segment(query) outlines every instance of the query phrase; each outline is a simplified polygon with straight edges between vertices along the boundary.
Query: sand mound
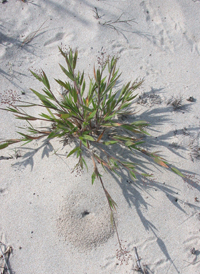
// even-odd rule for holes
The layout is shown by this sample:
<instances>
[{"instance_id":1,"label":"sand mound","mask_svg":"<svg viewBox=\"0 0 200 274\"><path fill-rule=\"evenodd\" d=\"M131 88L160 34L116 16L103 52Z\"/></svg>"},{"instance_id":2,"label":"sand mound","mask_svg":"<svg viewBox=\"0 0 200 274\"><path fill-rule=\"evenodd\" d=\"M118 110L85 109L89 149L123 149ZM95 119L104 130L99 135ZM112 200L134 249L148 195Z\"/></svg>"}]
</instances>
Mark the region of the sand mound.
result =
<instances>
[{"instance_id":1,"label":"sand mound","mask_svg":"<svg viewBox=\"0 0 200 274\"><path fill-rule=\"evenodd\" d=\"M63 237L77 248L85 249L89 249L99 245L107 241L113 234L113 228L110 221L110 211L108 206L105 200L95 194L83 193L78 193L72 192L64 199L62 208L61 209L61 213L58 219L58 227L59 235Z\"/></svg>"}]
</instances>

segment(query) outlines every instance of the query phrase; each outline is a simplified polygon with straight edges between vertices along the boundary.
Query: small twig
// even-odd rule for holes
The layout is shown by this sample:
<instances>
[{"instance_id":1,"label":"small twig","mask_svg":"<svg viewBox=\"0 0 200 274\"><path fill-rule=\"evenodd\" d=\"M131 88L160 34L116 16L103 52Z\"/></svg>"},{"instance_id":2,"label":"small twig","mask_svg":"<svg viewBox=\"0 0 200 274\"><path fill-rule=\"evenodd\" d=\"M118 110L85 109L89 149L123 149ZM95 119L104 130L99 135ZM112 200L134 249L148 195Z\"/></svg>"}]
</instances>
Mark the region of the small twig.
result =
<instances>
[{"instance_id":1,"label":"small twig","mask_svg":"<svg viewBox=\"0 0 200 274\"><path fill-rule=\"evenodd\" d=\"M27 36L24 40L21 46L24 46L24 44L27 44L33 40L36 35L41 29L44 24L49 20L47 19L38 29Z\"/></svg>"},{"instance_id":2,"label":"small twig","mask_svg":"<svg viewBox=\"0 0 200 274\"><path fill-rule=\"evenodd\" d=\"M5 255L7 252L9 255L10 251L9 253L7 249L5 253L4 253L1 247L1 244L0 246L0 250L4 260L6 266L6 270L7 270L9 274L11 274L7 261ZM5 265L4 268L5 270ZM4 274L4 269L3 272Z\"/></svg>"},{"instance_id":3,"label":"small twig","mask_svg":"<svg viewBox=\"0 0 200 274\"><path fill-rule=\"evenodd\" d=\"M134 248L135 254L137 267L137 271L142 271L143 274L143 272L140 262L141 259L139 257L137 252L137 248L135 246Z\"/></svg>"},{"instance_id":4,"label":"small twig","mask_svg":"<svg viewBox=\"0 0 200 274\"><path fill-rule=\"evenodd\" d=\"M122 17L123 13L119 16L120 17L113 21L111 20L103 22L105 23L100 23L101 25L105 25L109 26L113 28L115 28L115 27L111 25L113 24L120 23L124 23L130 26L132 25L128 22L133 22L137 23L133 20L135 19L121 20L119 19Z\"/></svg>"},{"instance_id":5,"label":"small twig","mask_svg":"<svg viewBox=\"0 0 200 274\"><path fill-rule=\"evenodd\" d=\"M121 20L120 19L123 14L123 12L119 17L119 18L113 21L111 20L103 22L100 22L99 20L99 24L103 26L106 26L116 31L118 35L119 34L120 34L127 40L128 40L126 36L124 35L123 30L118 27L119 26L113 25L119 23L124 23L130 26L132 25L128 22L133 22L137 23L133 20L135 19Z\"/></svg>"},{"instance_id":6,"label":"small twig","mask_svg":"<svg viewBox=\"0 0 200 274\"><path fill-rule=\"evenodd\" d=\"M99 16L98 11L96 7L94 7L93 12L95 13L94 18L99 19L105 15Z\"/></svg>"},{"instance_id":7,"label":"small twig","mask_svg":"<svg viewBox=\"0 0 200 274\"><path fill-rule=\"evenodd\" d=\"M183 260L189 264L184 267L185 268L191 265L194 265L200 262L200 260L196 261L195 262L196 258L197 257L195 257L192 262L189 262L185 260Z\"/></svg>"}]
</instances>

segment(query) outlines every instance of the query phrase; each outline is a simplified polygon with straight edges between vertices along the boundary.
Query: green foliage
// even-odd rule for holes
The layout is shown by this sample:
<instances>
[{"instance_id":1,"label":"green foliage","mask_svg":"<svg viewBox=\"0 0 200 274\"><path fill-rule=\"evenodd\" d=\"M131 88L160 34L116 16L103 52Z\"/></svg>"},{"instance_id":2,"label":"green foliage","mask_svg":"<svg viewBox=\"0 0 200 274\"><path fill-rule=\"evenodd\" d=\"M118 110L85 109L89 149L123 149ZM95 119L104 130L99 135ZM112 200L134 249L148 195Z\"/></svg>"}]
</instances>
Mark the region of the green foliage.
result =
<instances>
[{"instance_id":1,"label":"green foliage","mask_svg":"<svg viewBox=\"0 0 200 274\"><path fill-rule=\"evenodd\" d=\"M66 81L55 79L60 86L65 89L65 93L59 101L52 91L46 74L43 72L39 75L32 71L31 72L36 79L43 83L44 87L41 93L31 89L31 90L39 99L41 103L37 104L26 103L21 105L12 105L4 110L12 112L17 119L21 119L29 122L29 127L24 129L29 133L27 134L20 132L22 139L12 139L4 141L0 143L0 150L12 144L19 142L23 142L27 143L40 138L45 137L49 139L56 138L76 138L76 146L73 150L69 152L68 157L75 154L79 160L77 164L83 168L83 165L87 166L84 156L86 151L90 156L93 162L94 170L92 177L92 185L97 177L100 180L109 204L111 211L116 205L105 188L101 176L97 167L97 163L101 164L104 169L119 175L121 170L126 170L132 179L136 180L138 175L145 176L151 176L142 171L141 167L137 162L127 161L123 160L115 155L114 150L110 149L117 144L123 148L128 150L133 155L138 154L146 159L152 160L157 164L165 168L170 169L178 175L183 176L179 170L171 166L157 154L145 150L142 145L144 142L141 137L149 134L145 131L148 124L146 121L135 120L133 123L121 122L119 117L123 115L127 117L131 117L130 107L136 97L135 90L140 87L143 81L129 82L120 89L116 89L116 83L120 76L119 71L116 67L118 59L114 57L106 62L101 68L94 68L94 78L90 80L88 91L84 96L86 87L84 76L84 72L75 72L78 54L77 50L73 51L70 49L68 53L63 52L60 48L60 52L63 56L67 64L66 68L60 65L60 68L67 77ZM26 107L33 107L38 106L45 109L46 113L41 112L40 117L31 116L23 110ZM37 120L47 121L47 127L44 129L35 128L30 122ZM105 77L106 66L109 74ZM94 152L95 147L99 153Z\"/></svg>"}]
</instances>

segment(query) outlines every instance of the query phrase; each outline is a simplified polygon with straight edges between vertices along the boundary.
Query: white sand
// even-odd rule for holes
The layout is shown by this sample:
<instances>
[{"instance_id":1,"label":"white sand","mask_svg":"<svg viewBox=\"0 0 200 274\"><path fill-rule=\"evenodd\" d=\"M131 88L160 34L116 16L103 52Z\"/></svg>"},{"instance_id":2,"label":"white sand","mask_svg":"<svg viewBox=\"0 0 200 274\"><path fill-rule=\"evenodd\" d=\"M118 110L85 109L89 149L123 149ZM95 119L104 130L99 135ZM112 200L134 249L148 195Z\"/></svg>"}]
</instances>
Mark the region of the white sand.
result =
<instances>
[{"instance_id":1,"label":"white sand","mask_svg":"<svg viewBox=\"0 0 200 274\"><path fill-rule=\"evenodd\" d=\"M71 173L76 162L76 158L66 159L66 153L70 151L72 145L68 145L63 148L59 142L54 141L49 144L39 142L17 149L22 157L10 159L5 158L16 154L13 147L0 151L0 241L14 249L8 260L13 274L51 274L56 273L83 274L134 273L136 265L134 247L136 247L143 266L151 273L160 274L200 274L200 179L199 175L200 137L200 0L146 0L142 1L86 0L42 0L30 0L25 3L19 0L9 0L0 6L0 65L1 101L8 90L16 91L22 99L34 102L38 101L28 88L41 89L42 85L32 77L29 69L45 71L55 92L60 91L53 78L65 79L58 63L65 64L57 46L79 48L78 70L85 70L86 78L92 75L93 66L102 52L120 57L118 65L122 73L121 80L125 83L130 80L144 77L145 81L139 92L140 98L135 107L142 119L149 121L153 125L149 131L154 137L146 140L152 149L162 151L162 155L171 163L193 177L185 183L180 177L165 170L152 167L155 175L151 182L140 181L130 184L125 179L119 179L104 173L104 181L107 189L118 205L117 216L117 224L120 238L130 254L128 264L121 265L116 256L117 238L110 225L109 208L98 180L92 187L91 182L92 163L89 171ZM18 137L15 132L24 122L17 121L11 113L0 111L0 139ZM176 98L181 97L183 106L182 110L174 111L172 106L167 104L172 97ZM127 24L122 22L109 25L109 21L116 21L121 16L120 20L135 20ZM94 6L101 18L95 19ZM194 98L194 102L186 101L190 96ZM53 152L60 148L58 155ZM26 95L20 95L23 90Z\"/></svg>"}]
</instances>

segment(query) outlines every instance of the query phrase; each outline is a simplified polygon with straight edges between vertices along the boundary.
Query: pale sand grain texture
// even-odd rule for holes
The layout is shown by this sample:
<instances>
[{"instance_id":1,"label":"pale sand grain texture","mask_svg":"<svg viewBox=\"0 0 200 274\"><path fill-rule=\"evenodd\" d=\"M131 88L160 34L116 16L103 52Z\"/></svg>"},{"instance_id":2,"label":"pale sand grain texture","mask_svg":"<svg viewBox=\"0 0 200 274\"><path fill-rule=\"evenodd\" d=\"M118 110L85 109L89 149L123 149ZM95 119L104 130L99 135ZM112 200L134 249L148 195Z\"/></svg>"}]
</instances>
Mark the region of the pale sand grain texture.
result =
<instances>
[{"instance_id":1,"label":"pale sand grain texture","mask_svg":"<svg viewBox=\"0 0 200 274\"><path fill-rule=\"evenodd\" d=\"M122 75L118 87L130 80L143 77L145 81L139 92L139 97L133 108L142 119L146 119L152 125L149 131L153 137L146 139L148 148L160 151L163 156L182 171L190 175L190 180L184 181L179 177L167 171L145 164L155 176L149 181L137 181L130 184L125 177L121 179L103 173L106 188L118 205L116 217L120 239L129 252L130 258L127 264L120 265L116 257L118 247L116 234L111 227L108 204L98 181L91 185L92 162L88 159L89 171L71 173L76 162L76 158L66 159L66 154L72 149L73 143L63 147L57 140L50 143L39 142L17 149L18 158L10 158L17 153L10 147L0 152L0 241L14 249L9 261L13 273L18 274L96 274L135 273L136 265L134 247L136 247L143 266L146 265L147 273L161 274L200 274L200 268L200 124L200 1L184 0L146 0L142 1L84 0L28 0L24 2L19 0L8 0L5 4L0 3L0 89L1 108L9 90L16 92L24 100L37 103L37 99L28 88L40 91L42 87L31 75L29 69L36 71L43 69L49 78L53 90L58 96L61 91L53 78L66 79L58 64L66 65L58 50L58 46L67 49L71 47L79 50L78 68L81 72L84 68L87 81L93 72L93 67L99 56L116 55L120 57L118 64ZM18 126L25 124L14 119L12 114L0 110L0 139L17 137ZM175 110L170 101L175 98L182 98L182 107ZM116 148L116 154L124 153L124 158L129 157L121 150ZM31 113L37 114L37 109L30 109ZM135 20L126 22L115 22L119 20ZM195 100L188 100L191 96Z\"/></svg>"}]
</instances>

